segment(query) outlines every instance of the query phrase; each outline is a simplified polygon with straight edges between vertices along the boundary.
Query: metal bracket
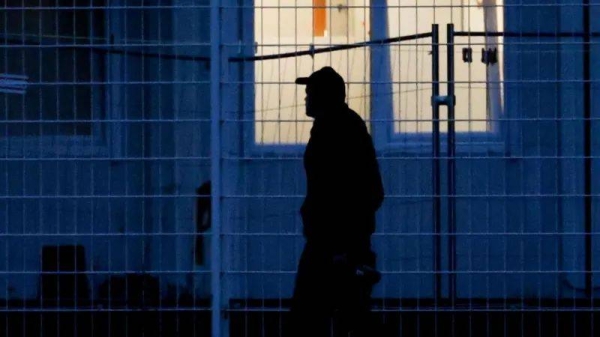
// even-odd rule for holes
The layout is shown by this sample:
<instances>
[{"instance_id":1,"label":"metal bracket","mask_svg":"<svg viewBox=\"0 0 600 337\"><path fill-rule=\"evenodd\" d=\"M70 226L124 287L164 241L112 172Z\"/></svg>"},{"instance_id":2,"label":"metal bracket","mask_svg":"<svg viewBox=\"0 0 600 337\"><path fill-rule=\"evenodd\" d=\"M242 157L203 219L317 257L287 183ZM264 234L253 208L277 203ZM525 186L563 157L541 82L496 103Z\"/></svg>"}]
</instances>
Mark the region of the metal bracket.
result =
<instances>
[{"instance_id":1,"label":"metal bracket","mask_svg":"<svg viewBox=\"0 0 600 337\"><path fill-rule=\"evenodd\" d=\"M472 48L468 47L469 48L463 48L462 50L462 54L463 62L468 63L472 63L473 60L472 55Z\"/></svg>"},{"instance_id":2,"label":"metal bracket","mask_svg":"<svg viewBox=\"0 0 600 337\"><path fill-rule=\"evenodd\" d=\"M486 49L484 48L483 47L482 52L481 62L487 65L487 66L496 64L498 61L498 53L497 48L490 48Z\"/></svg>"},{"instance_id":3,"label":"metal bracket","mask_svg":"<svg viewBox=\"0 0 600 337\"><path fill-rule=\"evenodd\" d=\"M432 96L432 105L434 106L438 106L442 105L447 106L455 106L456 104L456 97L454 96Z\"/></svg>"},{"instance_id":4,"label":"metal bracket","mask_svg":"<svg viewBox=\"0 0 600 337\"><path fill-rule=\"evenodd\" d=\"M0 76L0 93L15 94L24 95L28 85L28 77L23 75L18 75L6 74L2 73Z\"/></svg>"}]
</instances>

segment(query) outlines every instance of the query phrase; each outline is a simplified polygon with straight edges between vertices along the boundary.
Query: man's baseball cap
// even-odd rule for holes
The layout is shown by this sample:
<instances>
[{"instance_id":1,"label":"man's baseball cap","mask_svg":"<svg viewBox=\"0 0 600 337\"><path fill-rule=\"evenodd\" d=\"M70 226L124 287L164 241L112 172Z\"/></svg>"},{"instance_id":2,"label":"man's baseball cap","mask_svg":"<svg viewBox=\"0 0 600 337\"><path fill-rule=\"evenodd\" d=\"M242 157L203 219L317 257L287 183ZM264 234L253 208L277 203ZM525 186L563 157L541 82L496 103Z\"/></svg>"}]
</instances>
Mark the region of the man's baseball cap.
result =
<instances>
[{"instance_id":1,"label":"man's baseball cap","mask_svg":"<svg viewBox=\"0 0 600 337\"><path fill-rule=\"evenodd\" d=\"M332 67L326 66L314 72L308 77L298 77L295 82L297 84L310 86L312 88L317 92L345 98L345 82L341 75L338 74Z\"/></svg>"}]
</instances>

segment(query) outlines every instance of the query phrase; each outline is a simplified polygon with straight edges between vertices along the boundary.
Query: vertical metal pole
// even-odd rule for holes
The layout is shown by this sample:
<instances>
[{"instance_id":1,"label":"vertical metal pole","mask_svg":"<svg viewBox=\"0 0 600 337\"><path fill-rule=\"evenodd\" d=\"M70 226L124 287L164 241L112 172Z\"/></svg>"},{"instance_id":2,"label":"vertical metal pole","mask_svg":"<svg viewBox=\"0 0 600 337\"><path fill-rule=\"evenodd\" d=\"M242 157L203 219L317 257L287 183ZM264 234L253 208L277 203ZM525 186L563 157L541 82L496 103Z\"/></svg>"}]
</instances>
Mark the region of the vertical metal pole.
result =
<instances>
[{"instance_id":1,"label":"vertical metal pole","mask_svg":"<svg viewBox=\"0 0 600 337\"><path fill-rule=\"evenodd\" d=\"M452 305L454 305L456 293L456 277L455 273L456 267L456 251L455 246L456 218L455 209L456 207L455 192L455 108L454 71L454 24L447 24L447 94L449 99L448 108L448 194L448 209L449 257L449 294Z\"/></svg>"},{"instance_id":2,"label":"vertical metal pole","mask_svg":"<svg viewBox=\"0 0 600 337\"><path fill-rule=\"evenodd\" d=\"M435 296L436 302L441 296L441 236L441 199L440 192L441 188L440 183L440 139L439 118L440 104L434 99L439 96L439 28L438 24L433 24L432 27L432 110L432 124L433 129L432 138L432 157L433 163L432 172L433 198L434 224L434 244L435 254L434 258L435 284Z\"/></svg>"},{"instance_id":3,"label":"vertical metal pole","mask_svg":"<svg viewBox=\"0 0 600 337\"><path fill-rule=\"evenodd\" d=\"M221 337L221 245L221 221L220 212L221 190L221 140L220 129L221 125L220 106L221 89L220 76L221 49L220 36L220 0L211 0L211 15L210 22L211 30L210 34L211 44L210 76L211 125L211 220L212 227L211 248L211 286L212 298L211 302L212 316L211 323L212 337Z\"/></svg>"},{"instance_id":4,"label":"vertical metal pole","mask_svg":"<svg viewBox=\"0 0 600 337\"><path fill-rule=\"evenodd\" d=\"M371 93L370 98L372 135L376 148L382 147L390 141L390 133L393 128L393 124L391 128L386 124L379 121L388 118L386 114L393 110L393 101L392 74L390 58L390 48L388 44L381 43L370 45L370 63ZM376 40L389 38L388 27L388 9L386 0L371 0L369 6L370 16L371 38Z\"/></svg>"},{"instance_id":5,"label":"vertical metal pole","mask_svg":"<svg viewBox=\"0 0 600 337\"><path fill-rule=\"evenodd\" d=\"M593 294L593 286L592 261L593 257L592 244L592 196L592 169L591 150L592 146L591 129L591 71L590 63L591 63L590 35L591 31L590 6L590 0L583 0L583 26L584 31L583 60L583 71L584 119L584 206L585 254L585 287L587 296L591 301Z\"/></svg>"}]
</instances>

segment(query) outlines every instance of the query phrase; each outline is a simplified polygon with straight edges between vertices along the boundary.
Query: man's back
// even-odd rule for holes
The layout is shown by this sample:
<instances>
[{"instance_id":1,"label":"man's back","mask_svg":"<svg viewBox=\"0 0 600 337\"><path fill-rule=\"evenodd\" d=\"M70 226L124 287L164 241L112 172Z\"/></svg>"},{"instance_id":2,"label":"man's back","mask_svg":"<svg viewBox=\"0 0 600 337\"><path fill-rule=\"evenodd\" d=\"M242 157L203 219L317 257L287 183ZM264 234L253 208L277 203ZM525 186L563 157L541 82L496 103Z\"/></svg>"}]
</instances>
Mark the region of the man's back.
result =
<instances>
[{"instance_id":1,"label":"man's back","mask_svg":"<svg viewBox=\"0 0 600 337\"><path fill-rule=\"evenodd\" d=\"M307 194L302 210L305 221L305 235L310 236L338 237L342 234L369 236L374 230L374 214L383 201L383 188L372 140L365 123L358 114L344 105L337 111L331 111L324 117L315 120L304 158L304 162L307 178Z\"/></svg>"}]
</instances>

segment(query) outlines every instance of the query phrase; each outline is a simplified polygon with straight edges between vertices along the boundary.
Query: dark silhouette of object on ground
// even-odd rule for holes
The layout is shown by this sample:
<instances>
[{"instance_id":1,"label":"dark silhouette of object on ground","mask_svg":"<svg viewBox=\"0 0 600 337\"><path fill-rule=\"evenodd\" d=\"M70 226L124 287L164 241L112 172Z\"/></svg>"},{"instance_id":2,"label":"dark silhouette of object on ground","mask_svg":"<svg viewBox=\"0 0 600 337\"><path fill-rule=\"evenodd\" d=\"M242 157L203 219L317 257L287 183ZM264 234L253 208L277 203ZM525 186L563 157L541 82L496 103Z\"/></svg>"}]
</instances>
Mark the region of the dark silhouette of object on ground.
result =
<instances>
[{"instance_id":1,"label":"dark silhouette of object on ground","mask_svg":"<svg viewBox=\"0 0 600 337\"><path fill-rule=\"evenodd\" d=\"M159 278L153 275L144 273L129 273L127 274L110 275L104 282L100 284L98 291L98 300L105 305L115 308L123 307L140 309L145 308L154 308L161 304L160 282Z\"/></svg>"},{"instance_id":2,"label":"dark silhouette of object on ground","mask_svg":"<svg viewBox=\"0 0 600 337\"><path fill-rule=\"evenodd\" d=\"M369 303L373 286L379 281L380 276L376 268L376 255L371 249L371 236L375 229L375 214L383 202L384 191L372 139L362 118L345 103L345 84L343 79L332 67L324 67L307 78L298 78L295 83L306 85L306 114L314 120L304 157L304 163L307 180L307 193L300 212L303 220L303 233L307 241L299 263L291 310L291 332L293 336L323 337L330 336L368 336Z\"/></svg>"},{"instance_id":3,"label":"dark silhouette of object on ground","mask_svg":"<svg viewBox=\"0 0 600 337\"><path fill-rule=\"evenodd\" d=\"M86 302L89 298L90 287L86 273L86 261L85 250L82 245L61 245L57 246L43 246L41 253L42 274L40 274L40 286L38 290L38 297L44 306L64 306L68 307L76 305L77 301Z\"/></svg>"},{"instance_id":4,"label":"dark silhouette of object on ground","mask_svg":"<svg viewBox=\"0 0 600 337\"><path fill-rule=\"evenodd\" d=\"M204 253L205 247L205 238L204 234L211 228L211 181L209 180L204 182L201 186L196 189L196 212L195 216L196 230L197 235L195 241L195 265L202 265L206 263L206 257Z\"/></svg>"}]
</instances>

